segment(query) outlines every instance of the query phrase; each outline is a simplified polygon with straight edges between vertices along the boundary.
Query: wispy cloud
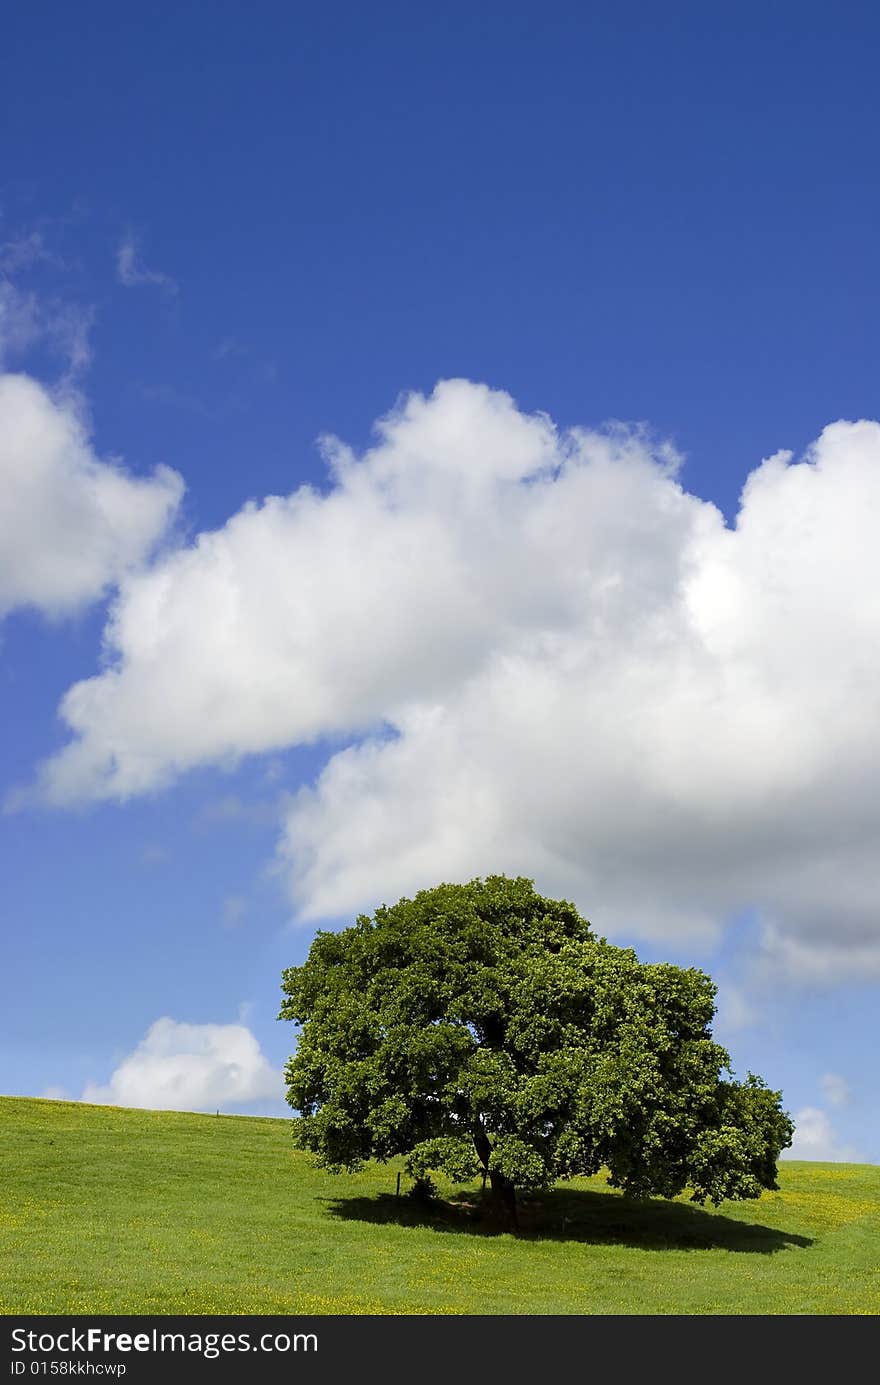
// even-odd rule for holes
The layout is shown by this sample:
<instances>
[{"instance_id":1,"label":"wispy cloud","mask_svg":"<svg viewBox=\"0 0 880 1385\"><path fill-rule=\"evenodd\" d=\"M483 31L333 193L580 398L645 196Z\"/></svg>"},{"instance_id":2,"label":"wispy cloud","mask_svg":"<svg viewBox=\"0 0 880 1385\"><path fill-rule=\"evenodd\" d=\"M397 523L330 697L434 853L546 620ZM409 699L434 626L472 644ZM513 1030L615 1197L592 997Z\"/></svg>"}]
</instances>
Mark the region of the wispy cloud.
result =
<instances>
[{"instance_id":1,"label":"wispy cloud","mask_svg":"<svg viewBox=\"0 0 880 1385\"><path fill-rule=\"evenodd\" d=\"M126 287L154 286L170 296L176 295L178 291L178 284L172 277L163 271L149 268L141 261L137 243L132 233L126 233L116 250L116 272L119 283Z\"/></svg>"},{"instance_id":2,"label":"wispy cloud","mask_svg":"<svg viewBox=\"0 0 880 1385\"><path fill-rule=\"evenodd\" d=\"M715 1028L718 1033L733 1033L753 1025L761 1016L750 996L740 986L725 983L719 988Z\"/></svg>"},{"instance_id":3,"label":"wispy cloud","mask_svg":"<svg viewBox=\"0 0 880 1385\"><path fill-rule=\"evenodd\" d=\"M169 858L169 852L167 848L157 843L147 843L142 849L140 855L141 864L148 866L157 866L165 863Z\"/></svg>"},{"instance_id":4,"label":"wispy cloud","mask_svg":"<svg viewBox=\"0 0 880 1385\"><path fill-rule=\"evenodd\" d=\"M57 304L46 318L46 334L57 350L68 361L67 372L70 379L77 377L87 370L92 360L92 351L90 335L95 319L94 309L74 304Z\"/></svg>"},{"instance_id":5,"label":"wispy cloud","mask_svg":"<svg viewBox=\"0 0 880 1385\"><path fill-rule=\"evenodd\" d=\"M14 274L40 263L60 266L63 262L56 253L48 248L43 233L34 229L13 236L9 239L0 243L0 273Z\"/></svg>"},{"instance_id":6,"label":"wispy cloud","mask_svg":"<svg viewBox=\"0 0 880 1385\"><path fill-rule=\"evenodd\" d=\"M138 391L142 398L151 403L156 403L193 414L208 421L217 422L229 409L230 405L228 399L223 409L215 409L208 405L197 395L181 390L174 386L166 384L145 384L140 386Z\"/></svg>"},{"instance_id":7,"label":"wispy cloud","mask_svg":"<svg viewBox=\"0 0 880 1385\"><path fill-rule=\"evenodd\" d=\"M31 229L12 234L0 244L0 368L8 368L36 347L43 347L64 363L64 374L59 384L60 389L70 389L91 363L90 333L94 320L94 309L65 296L59 291L57 271L68 271L70 267L48 242L43 230ZM47 267L51 272L52 288L47 287L46 278L34 272Z\"/></svg>"},{"instance_id":8,"label":"wispy cloud","mask_svg":"<svg viewBox=\"0 0 880 1385\"><path fill-rule=\"evenodd\" d=\"M9 369L35 347L43 345L62 362L64 371L62 382L72 383L90 366L92 358L90 334L94 321L94 309L56 298L47 298L0 276L0 369Z\"/></svg>"},{"instance_id":9,"label":"wispy cloud","mask_svg":"<svg viewBox=\"0 0 880 1385\"><path fill-rule=\"evenodd\" d=\"M245 379L252 384L271 385L276 384L279 376L278 366L274 361L257 357L250 346L233 336L226 336L219 341L212 354L213 360L223 362L248 363L242 373Z\"/></svg>"},{"instance_id":10,"label":"wispy cloud","mask_svg":"<svg viewBox=\"0 0 880 1385\"><path fill-rule=\"evenodd\" d=\"M239 357L244 357L250 354L250 349L232 336L226 336L219 341L212 354L215 360L222 360Z\"/></svg>"},{"instance_id":11,"label":"wispy cloud","mask_svg":"<svg viewBox=\"0 0 880 1385\"><path fill-rule=\"evenodd\" d=\"M24 353L40 339L44 332L43 315L36 294L22 289L13 283L0 276L0 369L8 368L14 358Z\"/></svg>"},{"instance_id":12,"label":"wispy cloud","mask_svg":"<svg viewBox=\"0 0 880 1385\"><path fill-rule=\"evenodd\" d=\"M820 1085L827 1101L834 1107L845 1107L852 1103L852 1095L850 1087L847 1081L843 1076L833 1073L826 1073L820 1080Z\"/></svg>"},{"instance_id":13,"label":"wispy cloud","mask_svg":"<svg viewBox=\"0 0 880 1385\"><path fill-rule=\"evenodd\" d=\"M225 897L222 908L223 926L229 929L236 928L242 921L248 909L248 901L244 896L233 894Z\"/></svg>"},{"instance_id":14,"label":"wispy cloud","mask_svg":"<svg viewBox=\"0 0 880 1385\"><path fill-rule=\"evenodd\" d=\"M200 809L194 823L195 828L215 827L230 824L244 824L256 827L275 826L289 797L283 793L271 799L245 799L232 792L212 799Z\"/></svg>"}]
</instances>

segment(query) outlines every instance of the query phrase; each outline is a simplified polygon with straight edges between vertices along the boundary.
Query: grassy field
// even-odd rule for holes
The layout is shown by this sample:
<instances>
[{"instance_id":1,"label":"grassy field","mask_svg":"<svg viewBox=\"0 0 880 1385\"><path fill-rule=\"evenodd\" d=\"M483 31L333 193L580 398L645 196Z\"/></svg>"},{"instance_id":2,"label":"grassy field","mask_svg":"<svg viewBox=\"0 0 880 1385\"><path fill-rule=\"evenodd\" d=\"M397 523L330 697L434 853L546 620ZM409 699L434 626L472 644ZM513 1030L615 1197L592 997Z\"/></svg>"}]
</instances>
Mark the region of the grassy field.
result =
<instances>
[{"instance_id":1,"label":"grassy field","mask_svg":"<svg viewBox=\"0 0 880 1385\"><path fill-rule=\"evenodd\" d=\"M525 1206L520 1238L483 1228L473 1216L476 1194L444 1189L451 1201L432 1214L394 1195L395 1169L374 1165L360 1175L336 1177L314 1170L308 1157L292 1150L289 1121L152 1112L0 1097L0 1312L17 1313L591 1314L596 1313L701 1314L732 1313L863 1314L880 1312L880 1167L783 1162L780 1192L710 1212L682 1202L633 1202L610 1191L601 1178L562 1185L539 1204Z\"/></svg>"}]
</instances>

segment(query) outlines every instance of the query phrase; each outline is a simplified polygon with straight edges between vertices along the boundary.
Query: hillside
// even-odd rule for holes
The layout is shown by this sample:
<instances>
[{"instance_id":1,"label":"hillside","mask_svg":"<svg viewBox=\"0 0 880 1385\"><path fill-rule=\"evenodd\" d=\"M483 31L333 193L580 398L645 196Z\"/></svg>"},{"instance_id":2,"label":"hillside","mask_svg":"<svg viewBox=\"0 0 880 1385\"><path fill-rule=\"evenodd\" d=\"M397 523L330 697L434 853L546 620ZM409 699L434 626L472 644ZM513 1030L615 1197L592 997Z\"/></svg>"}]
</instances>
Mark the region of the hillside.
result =
<instances>
[{"instance_id":1,"label":"hillside","mask_svg":"<svg viewBox=\"0 0 880 1385\"><path fill-rule=\"evenodd\" d=\"M781 1190L752 1203L727 1203L716 1214L683 1201L638 1203L611 1192L601 1178L564 1185L525 1212L522 1237L483 1231L465 1198L433 1215L394 1195L395 1169L374 1165L360 1175L335 1177L315 1170L307 1156L292 1150L289 1121L155 1112L16 1098L0 1098L0 1310L4 1313L235 1313L454 1314L731 1313L863 1314L880 1312L880 1167L786 1162L781 1165Z\"/></svg>"}]
</instances>

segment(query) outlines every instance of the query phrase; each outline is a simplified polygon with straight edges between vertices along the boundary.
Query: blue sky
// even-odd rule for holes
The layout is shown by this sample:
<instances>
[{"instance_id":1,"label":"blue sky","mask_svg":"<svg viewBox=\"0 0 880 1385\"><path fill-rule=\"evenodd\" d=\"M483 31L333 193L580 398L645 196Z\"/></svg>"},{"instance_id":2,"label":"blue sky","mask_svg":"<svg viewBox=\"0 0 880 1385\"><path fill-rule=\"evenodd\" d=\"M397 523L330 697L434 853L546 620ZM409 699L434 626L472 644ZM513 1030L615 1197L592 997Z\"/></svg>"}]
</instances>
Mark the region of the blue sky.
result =
<instances>
[{"instance_id":1,"label":"blue sky","mask_svg":"<svg viewBox=\"0 0 880 1385\"><path fill-rule=\"evenodd\" d=\"M720 984L719 1030L739 1071L759 1070L801 1116L801 1155L880 1160L874 1055L880 954L876 852L880 619L873 518L880 493L880 428L878 386L877 11L866 5L322 5L254 4L153 6L21 7L7 18L0 67L0 466L6 503L0 522L4 959L0 999L0 1091L283 1113L277 1074L293 1038L276 1020L280 969L302 959L317 926L337 926L419 887L504 869L575 901L597 930L650 956L704 966Z\"/></svg>"}]
</instances>

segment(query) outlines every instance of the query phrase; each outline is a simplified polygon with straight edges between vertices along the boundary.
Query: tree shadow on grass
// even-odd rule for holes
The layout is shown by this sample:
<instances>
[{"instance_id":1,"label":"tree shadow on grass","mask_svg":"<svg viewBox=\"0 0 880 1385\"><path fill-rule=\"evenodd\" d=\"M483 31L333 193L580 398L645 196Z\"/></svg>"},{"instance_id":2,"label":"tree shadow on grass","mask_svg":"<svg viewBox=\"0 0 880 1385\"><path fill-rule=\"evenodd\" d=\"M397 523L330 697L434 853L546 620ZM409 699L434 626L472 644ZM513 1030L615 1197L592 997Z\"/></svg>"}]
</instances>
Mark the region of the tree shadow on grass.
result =
<instances>
[{"instance_id":1,"label":"tree shadow on grass","mask_svg":"<svg viewBox=\"0 0 880 1385\"><path fill-rule=\"evenodd\" d=\"M621 1245L648 1250L680 1249L693 1250L721 1249L726 1251L771 1254L793 1247L805 1248L813 1244L812 1238L702 1210L691 1204L655 1199L637 1199L602 1191L555 1189L538 1199L522 1201L519 1211L520 1238ZM347 1220L432 1229L441 1232L489 1236L502 1234L509 1229L481 1215L480 1194L460 1193L451 1199L420 1203L408 1197L383 1194L377 1196L327 1199L329 1215Z\"/></svg>"}]
</instances>

